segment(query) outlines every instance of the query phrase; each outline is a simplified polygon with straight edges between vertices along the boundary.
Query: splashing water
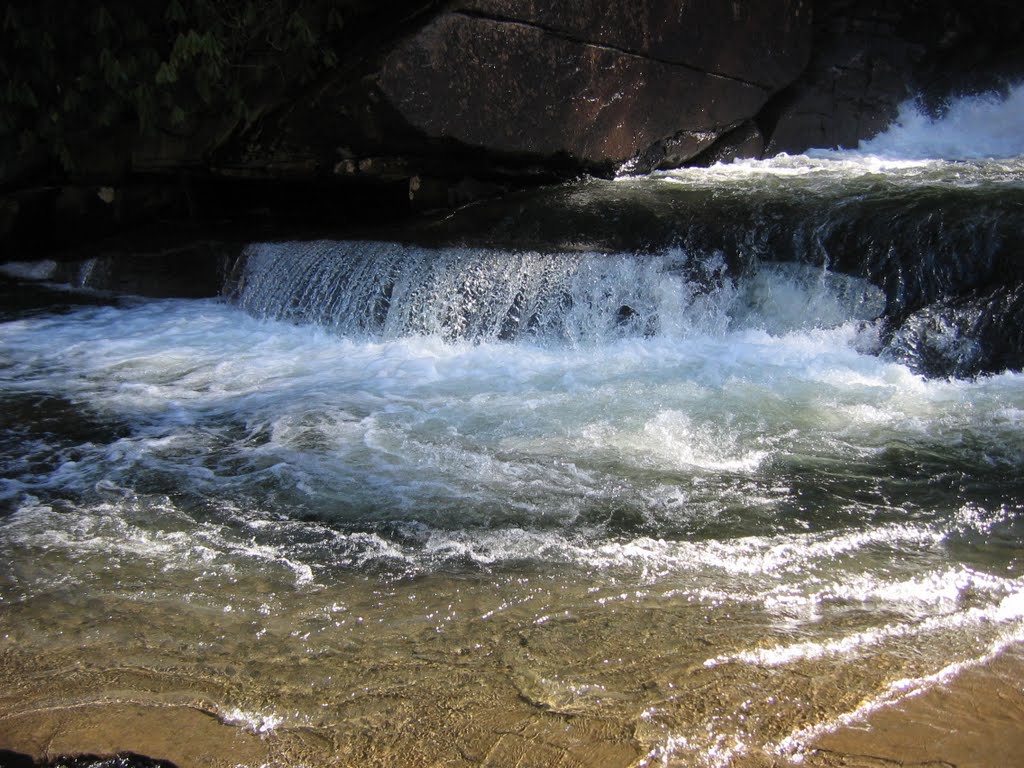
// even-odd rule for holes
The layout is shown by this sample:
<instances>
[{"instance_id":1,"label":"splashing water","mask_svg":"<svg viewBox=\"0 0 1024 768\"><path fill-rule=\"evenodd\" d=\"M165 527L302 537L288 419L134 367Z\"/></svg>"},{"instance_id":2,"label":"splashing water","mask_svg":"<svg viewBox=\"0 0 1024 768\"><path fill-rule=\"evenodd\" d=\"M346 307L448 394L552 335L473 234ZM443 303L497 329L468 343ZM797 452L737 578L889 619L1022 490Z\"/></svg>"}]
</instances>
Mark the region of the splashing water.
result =
<instances>
[{"instance_id":1,"label":"splashing water","mask_svg":"<svg viewBox=\"0 0 1024 768\"><path fill-rule=\"evenodd\" d=\"M873 139L861 143L856 154L894 160L965 160L1018 158L1024 154L1024 83L1009 88L1007 94L987 93L960 98L947 105L940 115L932 115L915 102L903 103L893 126Z\"/></svg>"},{"instance_id":2,"label":"splashing water","mask_svg":"<svg viewBox=\"0 0 1024 768\"><path fill-rule=\"evenodd\" d=\"M534 754L550 764L752 766L783 760L815 765L817 739L1014 653L1024 635L1024 375L923 378L900 356L880 353L894 308L913 314L911 276L893 286L841 267L834 247L822 258L777 258L770 240L750 244L749 258L682 239L672 247L639 254L414 246L352 241L252 244L235 267L224 301L44 298L37 307L6 311L0 329L0 694L0 734L29 733L45 711L90 724L111 707L198 709L258 740L267 764L418 765ZM860 151L670 173L610 185L740 197L795 177L786 194L880 174L888 185L1020 184L1019 160L976 161L959 182L949 167L911 172L884 163L913 161L898 143L942 124L905 112L901 126ZM992 704L979 698L961 726L993 717ZM1002 107L1019 110L1019 88Z\"/></svg>"}]
</instances>

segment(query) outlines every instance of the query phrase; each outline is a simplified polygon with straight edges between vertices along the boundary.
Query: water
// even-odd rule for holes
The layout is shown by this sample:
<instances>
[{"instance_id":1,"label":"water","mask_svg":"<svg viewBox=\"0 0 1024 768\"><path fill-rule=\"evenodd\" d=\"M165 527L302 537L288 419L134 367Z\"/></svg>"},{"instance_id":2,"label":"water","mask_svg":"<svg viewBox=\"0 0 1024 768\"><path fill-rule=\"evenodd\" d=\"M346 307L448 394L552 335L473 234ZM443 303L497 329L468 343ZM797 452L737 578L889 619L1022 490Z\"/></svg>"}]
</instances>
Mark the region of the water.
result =
<instances>
[{"instance_id":1,"label":"water","mask_svg":"<svg viewBox=\"0 0 1024 768\"><path fill-rule=\"evenodd\" d=\"M513 764L524 754L541 764L726 766L826 760L814 748L824 736L1018 653L1024 636L1024 374L923 377L912 346L893 347L891 288L824 259L749 258L688 248L685 242L640 255L577 249L428 248L384 242L253 243L238 261L222 299L157 300L61 291L18 292L0 326L0 713L10 739L23 738L53 713L96 744L128 728L115 720L85 728L88 712L167 713L197 710L253 735L253 765ZM820 189L845 200L861 189L977 188L1006 197L1022 185L1019 132L1000 133L963 155L948 150L972 104L957 104L937 123L906 109L900 126L864 149L620 180L610 187L737 199L765 191L797 200ZM195 736L204 753L234 766L227 736ZM1008 100L975 102L993 114L1019 120L1019 89ZM973 718L993 714L982 699Z\"/></svg>"}]
</instances>

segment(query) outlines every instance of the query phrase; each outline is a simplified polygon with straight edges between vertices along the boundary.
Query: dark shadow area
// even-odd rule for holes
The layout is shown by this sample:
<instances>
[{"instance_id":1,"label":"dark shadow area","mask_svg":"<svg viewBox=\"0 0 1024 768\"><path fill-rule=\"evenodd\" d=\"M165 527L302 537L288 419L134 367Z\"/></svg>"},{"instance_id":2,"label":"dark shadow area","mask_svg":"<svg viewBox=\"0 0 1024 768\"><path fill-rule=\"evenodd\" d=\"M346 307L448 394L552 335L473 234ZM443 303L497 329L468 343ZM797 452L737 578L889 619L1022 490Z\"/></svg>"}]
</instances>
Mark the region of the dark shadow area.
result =
<instances>
[{"instance_id":1,"label":"dark shadow area","mask_svg":"<svg viewBox=\"0 0 1024 768\"><path fill-rule=\"evenodd\" d=\"M28 755L6 750L0 750L0 768L178 768L175 764L169 761L155 759L129 752L125 752L110 756L83 755L58 757L48 761L36 762Z\"/></svg>"}]
</instances>

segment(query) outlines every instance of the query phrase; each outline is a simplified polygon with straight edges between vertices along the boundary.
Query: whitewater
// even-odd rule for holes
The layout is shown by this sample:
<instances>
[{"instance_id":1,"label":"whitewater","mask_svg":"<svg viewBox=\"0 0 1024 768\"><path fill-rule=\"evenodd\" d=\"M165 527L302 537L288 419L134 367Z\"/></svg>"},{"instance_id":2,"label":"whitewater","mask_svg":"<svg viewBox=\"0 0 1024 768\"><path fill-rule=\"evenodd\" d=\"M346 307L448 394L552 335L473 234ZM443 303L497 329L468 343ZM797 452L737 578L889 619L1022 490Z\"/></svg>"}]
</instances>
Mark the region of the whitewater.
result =
<instances>
[{"instance_id":1,"label":"whitewater","mask_svg":"<svg viewBox=\"0 0 1024 768\"><path fill-rule=\"evenodd\" d=\"M116 706L198 709L258 740L265 765L411 765L515 755L541 744L549 764L755 766L775 760L824 766L821 739L1020 653L1024 634L1024 375L1012 369L963 375L989 337L960 334L969 305L913 287L913 275L897 286L844 267L828 248L796 257L738 231L728 243L684 239L648 252L420 245L379 239L253 242L230 264L222 297L204 299L146 299L45 282L48 267L7 266L7 274L45 280L7 290L36 292L30 307L0 310L0 674L0 727L21 728L38 712L89 713ZM688 199L850 200L932 190L1006 195L1024 186L1024 88L952 102L938 118L906 104L892 130L857 148L604 181L597 194L684 194ZM811 226L808 244L828 239Z\"/></svg>"}]
</instances>

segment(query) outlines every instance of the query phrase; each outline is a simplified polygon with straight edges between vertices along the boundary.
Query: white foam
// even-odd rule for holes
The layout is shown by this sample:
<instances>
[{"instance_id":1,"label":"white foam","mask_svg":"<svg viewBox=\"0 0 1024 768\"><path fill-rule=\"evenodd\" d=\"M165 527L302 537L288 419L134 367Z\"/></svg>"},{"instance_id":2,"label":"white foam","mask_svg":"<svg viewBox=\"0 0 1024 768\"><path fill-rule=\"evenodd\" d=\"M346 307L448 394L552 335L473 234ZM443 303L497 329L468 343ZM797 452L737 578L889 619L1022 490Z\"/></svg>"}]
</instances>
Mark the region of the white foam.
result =
<instances>
[{"instance_id":1,"label":"white foam","mask_svg":"<svg viewBox=\"0 0 1024 768\"><path fill-rule=\"evenodd\" d=\"M224 713L221 718L224 722L241 727L254 733L261 734L270 733L285 723L285 718L273 712L265 712L247 711L236 707Z\"/></svg>"},{"instance_id":2,"label":"white foam","mask_svg":"<svg viewBox=\"0 0 1024 768\"><path fill-rule=\"evenodd\" d=\"M3 535L23 546L151 559L162 568L218 571L251 562L297 588L310 589L337 567L410 574L470 563L484 569L537 561L615 574L649 584L662 580L696 600L726 599L761 605L780 622L814 615L841 601L894 605L910 618L947 612L969 588L994 601L999 587L949 569L947 539L1004 525L1005 512L977 505L921 510L917 520L900 521L901 510L876 501L828 499L852 523L796 533L800 466L824 467L825 479L857 473L895 444L942 461L1019 471L1023 452L1024 375L1007 374L970 381L925 381L902 366L859 351L860 326L861 288L840 288L821 270L798 273L768 265L754 293L779 290L780 299L760 302L787 307L794 295L831 297L812 323L766 322L772 311L682 336L627 337L584 345L449 341L431 335L382 340L341 337L320 327L256 319L221 301L163 301L120 307L82 308L60 317L37 315L0 325L5 362L0 381L6 393L56 398L85 420L112 424L118 436L65 446L42 434L31 451L40 471L19 473L5 493L24 509L0 525ZM176 525L149 522L127 489L152 484L215 502L231 521L178 518ZM24 499L30 493L120 499L79 505L70 517ZM911 552L929 564L880 574L864 558L886 561ZM298 546L308 535L318 539L317 547Z\"/></svg>"},{"instance_id":3,"label":"white foam","mask_svg":"<svg viewBox=\"0 0 1024 768\"><path fill-rule=\"evenodd\" d=\"M653 174L654 181L703 189L742 188L760 194L777 182L791 188L800 188L831 195L845 183L861 180L889 186L913 185L968 186L987 184L1019 185L1024 174L1024 82L1008 88L1005 93L987 93L954 99L937 115L929 113L914 99L902 104L891 127L854 149L812 149L801 155L782 154L762 160L740 160L707 168L687 168Z\"/></svg>"},{"instance_id":4,"label":"white foam","mask_svg":"<svg viewBox=\"0 0 1024 768\"><path fill-rule=\"evenodd\" d=\"M860 144L857 152L862 156L881 159L918 160L963 160L993 158L1013 158L1024 155L1024 83L1013 86L1005 93L986 93L953 99L939 116L931 115L914 101L903 103L893 125L882 134Z\"/></svg>"}]
</instances>

